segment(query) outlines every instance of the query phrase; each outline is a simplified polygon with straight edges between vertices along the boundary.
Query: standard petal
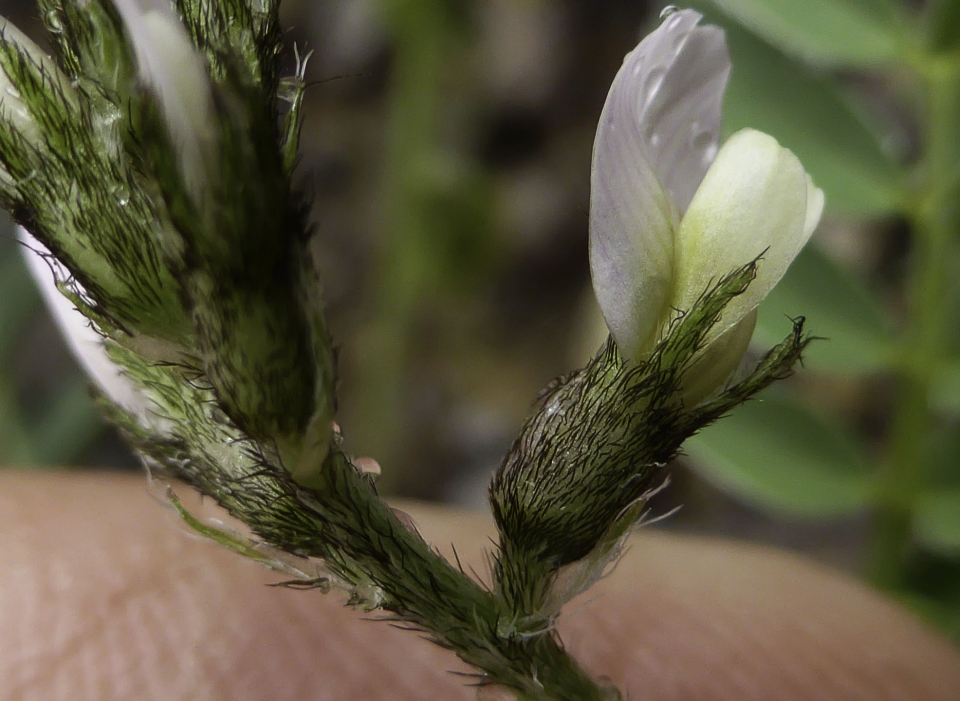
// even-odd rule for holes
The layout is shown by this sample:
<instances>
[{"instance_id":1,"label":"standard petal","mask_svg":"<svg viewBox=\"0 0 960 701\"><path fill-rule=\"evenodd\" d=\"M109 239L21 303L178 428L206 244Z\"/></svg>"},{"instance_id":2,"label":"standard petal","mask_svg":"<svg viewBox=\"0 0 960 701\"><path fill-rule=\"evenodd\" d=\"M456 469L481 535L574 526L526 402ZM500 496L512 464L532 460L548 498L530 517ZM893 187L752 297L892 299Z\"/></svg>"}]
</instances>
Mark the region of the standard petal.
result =
<instances>
[{"instance_id":1,"label":"standard petal","mask_svg":"<svg viewBox=\"0 0 960 701\"><path fill-rule=\"evenodd\" d=\"M30 271L40 290L46 304L60 331L77 360L89 377L108 398L128 411L134 414L146 425L151 421L147 399L110 359L103 346L104 339L92 326L90 321L74 307L72 303L58 290L49 262L49 252L24 229L18 228L17 235L23 245L24 256Z\"/></svg>"},{"instance_id":2,"label":"standard petal","mask_svg":"<svg viewBox=\"0 0 960 701\"><path fill-rule=\"evenodd\" d=\"M682 10L671 14L627 56L611 90L619 90L630 94L636 123L640 125L640 137L656 174L680 212L684 213L718 150L721 124L721 106L731 64L722 29L715 26L697 27L702 15L692 10Z\"/></svg>"},{"instance_id":3,"label":"standard petal","mask_svg":"<svg viewBox=\"0 0 960 701\"><path fill-rule=\"evenodd\" d=\"M589 256L594 289L602 314L621 352L628 358L637 359L648 349L668 308L669 294L673 286L674 232L679 219L674 207L647 162L634 147L636 127L632 120L621 121L624 106L620 97L611 93L604 109L594 148L594 163L591 179Z\"/></svg>"},{"instance_id":4,"label":"standard petal","mask_svg":"<svg viewBox=\"0 0 960 701\"><path fill-rule=\"evenodd\" d=\"M733 300L711 335L717 337L736 324L754 309L780 279L813 232L823 207L823 195L813 185L797 158L768 135L746 128L732 136L722 148L695 195L680 227L677 243L677 281L673 306L681 310L688 309L705 290L736 269L761 256L757 276L745 293Z\"/></svg>"}]
</instances>

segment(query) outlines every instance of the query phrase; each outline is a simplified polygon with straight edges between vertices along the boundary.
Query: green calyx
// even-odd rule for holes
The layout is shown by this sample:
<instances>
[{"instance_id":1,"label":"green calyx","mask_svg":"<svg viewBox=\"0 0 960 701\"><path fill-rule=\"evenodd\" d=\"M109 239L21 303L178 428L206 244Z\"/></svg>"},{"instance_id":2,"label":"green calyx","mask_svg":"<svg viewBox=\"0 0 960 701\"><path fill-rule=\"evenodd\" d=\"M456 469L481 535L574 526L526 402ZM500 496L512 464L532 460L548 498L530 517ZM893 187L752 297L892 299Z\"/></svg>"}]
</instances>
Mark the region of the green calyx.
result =
<instances>
[{"instance_id":1,"label":"green calyx","mask_svg":"<svg viewBox=\"0 0 960 701\"><path fill-rule=\"evenodd\" d=\"M490 488L490 500L502 540L517 557L539 560L553 573L588 556L599 547L610 547L624 532L624 517L632 524L643 511L633 508L663 481L663 467L676 456L684 440L776 380L788 374L811 339L804 335L802 319L797 321L791 335L766 355L747 377L727 386L711 399L694 406L684 406L684 381L699 359L724 308L746 289L755 276L757 260L727 276L704 294L689 313L675 320L648 359L638 363L625 362L611 338L585 367L545 391L535 412L529 417L499 469ZM497 565L508 572L513 564L502 561Z\"/></svg>"}]
</instances>

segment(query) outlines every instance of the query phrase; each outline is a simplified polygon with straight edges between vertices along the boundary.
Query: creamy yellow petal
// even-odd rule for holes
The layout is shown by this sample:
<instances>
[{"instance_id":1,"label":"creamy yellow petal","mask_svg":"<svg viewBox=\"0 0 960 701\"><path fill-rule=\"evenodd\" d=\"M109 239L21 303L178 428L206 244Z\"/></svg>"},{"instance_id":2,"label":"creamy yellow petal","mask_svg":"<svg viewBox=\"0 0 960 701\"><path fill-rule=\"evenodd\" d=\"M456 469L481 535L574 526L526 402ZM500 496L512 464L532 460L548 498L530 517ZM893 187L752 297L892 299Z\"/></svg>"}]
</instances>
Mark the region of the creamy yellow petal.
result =
<instances>
[{"instance_id":1,"label":"creamy yellow petal","mask_svg":"<svg viewBox=\"0 0 960 701\"><path fill-rule=\"evenodd\" d=\"M734 326L755 308L781 278L814 230L823 208L823 195L812 183L797 158L770 136L747 128L732 136L723 147L705 177L680 225L677 243L677 275L674 293L674 308L688 310L701 294L725 275L762 255L757 276L745 293L732 301L712 334L715 338Z\"/></svg>"}]
</instances>

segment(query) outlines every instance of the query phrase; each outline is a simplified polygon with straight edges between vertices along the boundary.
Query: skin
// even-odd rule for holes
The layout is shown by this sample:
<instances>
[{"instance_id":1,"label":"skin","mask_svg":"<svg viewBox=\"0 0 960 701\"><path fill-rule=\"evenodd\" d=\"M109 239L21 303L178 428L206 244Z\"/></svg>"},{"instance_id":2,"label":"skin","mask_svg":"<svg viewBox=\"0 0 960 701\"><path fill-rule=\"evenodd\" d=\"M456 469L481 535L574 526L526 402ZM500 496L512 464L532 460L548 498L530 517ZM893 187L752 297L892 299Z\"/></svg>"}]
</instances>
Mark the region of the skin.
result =
<instances>
[{"instance_id":1,"label":"skin","mask_svg":"<svg viewBox=\"0 0 960 701\"><path fill-rule=\"evenodd\" d=\"M186 533L179 519L139 478L102 474L34 474L3 472L0 485L0 698L50 700L342 700L371 699L468 701L477 694L449 671L468 671L455 657L416 636L342 607L339 596L264 586L283 577ZM903 609L857 582L783 552L717 540L695 539L645 531L637 535L618 570L566 608L559 630L568 648L593 674L608 676L635 701L794 700L946 701L960 699L960 651ZM486 516L405 504L429 542L455 542L462 560L482 570L481 554L493 530Z\"/></svg>"}]
</instances>

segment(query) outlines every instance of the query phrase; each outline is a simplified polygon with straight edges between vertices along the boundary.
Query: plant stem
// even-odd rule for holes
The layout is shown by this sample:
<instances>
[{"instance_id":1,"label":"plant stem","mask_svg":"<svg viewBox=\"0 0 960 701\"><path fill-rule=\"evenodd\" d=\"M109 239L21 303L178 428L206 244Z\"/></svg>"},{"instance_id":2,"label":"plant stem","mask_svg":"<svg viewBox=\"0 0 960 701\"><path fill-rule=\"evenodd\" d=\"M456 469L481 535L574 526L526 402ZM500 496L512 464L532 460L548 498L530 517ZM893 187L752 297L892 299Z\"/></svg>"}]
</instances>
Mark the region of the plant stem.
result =
<instances>
[{"instance_id":1,"label":"plant stem","mask_svg":"<svg viewBox=\"0 0 960 701\"><path fill-rule=\"evenodd\" d=\"M927 103L925 148L920 167L922 176L919 196L910 216L914 238L914 248L907 284L908 322L899 351L898 391L891 433L876 495L875 510L876 528L872 545L870 574L875 584L889 589L897 586L910 539L913 510L925 482L923 451L933 418L929 399L942 357L945 302L950 262L955 259L954 223L950 215L955 183L958 132L955 122L960 101L960 61L928 58L919 61L920 72L925 79Z\"/></svg>"},{"instance_id":2,"label":"plant stem","mask_svg":"<svg viewBox=\"0 0 960 701\"><path fill-rule=\"evenodd\" d=\"M569 657L551 631L529 636L503 635L501 621L509 615L506 602L479 585L432 550L419 536L405 527L341 454L335 454L326 464L313 494L300 494L300 498L318 518L322 540L318 553L332 570L352 583L373 585L383 609L431 633L434 640L483 672L486 681L500 684L528 701L603 701L616 692L599 686Z\"/></svg>"}]
</instances>

